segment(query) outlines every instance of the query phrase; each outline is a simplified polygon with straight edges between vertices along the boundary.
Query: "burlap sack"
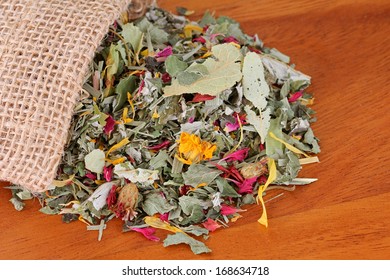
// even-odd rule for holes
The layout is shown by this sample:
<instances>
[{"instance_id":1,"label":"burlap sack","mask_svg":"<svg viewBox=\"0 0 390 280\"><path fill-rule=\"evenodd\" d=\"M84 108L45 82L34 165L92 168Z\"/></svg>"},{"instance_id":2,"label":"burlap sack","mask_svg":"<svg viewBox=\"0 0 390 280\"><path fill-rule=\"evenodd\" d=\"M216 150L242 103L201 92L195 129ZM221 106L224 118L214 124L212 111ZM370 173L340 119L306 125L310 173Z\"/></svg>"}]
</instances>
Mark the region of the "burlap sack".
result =
<instances>
[{"instance_id":1,"label":"burlap sack","mask_svg":"<svg viewBox=\"0 0 390 280\"><path fill-rule=\"evenodd\" d=\"M32 191L42 191L49 186L54 177L63 152L75 104L79 95L86 72L95 52L103 38L107 33L109 27L125 10L132 0L0 0L0 179L21 185Z\"/></svg>"}]
</instances>

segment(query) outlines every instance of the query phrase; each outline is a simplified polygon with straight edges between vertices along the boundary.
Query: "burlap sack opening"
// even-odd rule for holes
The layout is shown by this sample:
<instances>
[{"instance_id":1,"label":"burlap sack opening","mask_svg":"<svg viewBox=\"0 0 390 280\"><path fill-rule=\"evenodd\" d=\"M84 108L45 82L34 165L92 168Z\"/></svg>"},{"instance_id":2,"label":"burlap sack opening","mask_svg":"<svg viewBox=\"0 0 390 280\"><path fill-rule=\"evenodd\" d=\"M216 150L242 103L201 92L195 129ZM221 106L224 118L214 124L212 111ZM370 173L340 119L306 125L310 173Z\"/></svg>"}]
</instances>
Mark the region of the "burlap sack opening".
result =
<instances>
[{"instance_id":1,"label":"burlap sack opening","mask_svg":"<svg viewBox=\"0 0 390 280\"><path fill-rule=\"evenodd\" d=\"M120 0L0 0L0 180L12 182L35 192L44 191L52 182L61 159L66 141L75 103L81 91L83 81L94 54L107 32L109 27L131 4L134 11L130 18L135 17L140 10L140 1Z\"/></svg>"}]
</instances>

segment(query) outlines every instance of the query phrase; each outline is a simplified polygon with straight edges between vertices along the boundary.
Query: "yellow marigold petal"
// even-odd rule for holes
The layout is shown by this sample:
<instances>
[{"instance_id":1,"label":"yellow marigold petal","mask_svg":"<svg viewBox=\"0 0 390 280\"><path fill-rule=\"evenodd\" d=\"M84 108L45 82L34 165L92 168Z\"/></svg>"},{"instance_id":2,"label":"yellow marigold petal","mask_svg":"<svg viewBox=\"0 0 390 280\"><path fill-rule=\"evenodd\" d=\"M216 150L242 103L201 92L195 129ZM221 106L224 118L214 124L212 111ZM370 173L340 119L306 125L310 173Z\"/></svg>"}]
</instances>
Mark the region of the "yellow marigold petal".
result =
<instances>
[{"instance_id":1,"label":"yellow marigold petal","mask_svg":"<svg viewBox=\"0 0 390 280\"><path fill-rule=\"evenodd\" d=\"M233 218L230 219L231 222L235 222L240 218L243 216L241 215L237 213L236 213Z\"/></svg>"},{"instance_id":2,"label":"yellow marigold petal","mask_svg":"<svg viewBox=\"0 0 390 280\"><path fill-rule=\"evenodd\" d=\"M275 180L277 175L276 170L276 165L274 159L270 158L268 160L269 175L267 180L265 184L260 186L258 191L258 195L257 199L262 205L263 211L262 215L258 221L258 222L266 227L268 227L268 222L266 210L263 198L263 193L271 183Z\"/></svg>"},{"instance_id":3,"label":"yellow marigold petal","mask_svg":"<svg viewBox=\"0 0 390 280\"><path fill-rule=\"evenodd\" d=\"M212 54L212 52L211 51L207 51L205 54L200 57L201 58L206 58L211 56Z\"/></svg>"},{"instance_id":4,"label":"yellow marigold petal","mask_svg":"<svg viewBox=\"0 0 390 280\"><path fill-rule=\"evenodd\" d=\"M214 145L206 141L202 141L198 136L194 134L189 134L184 132L180 135L178 153L177 158L182 162L186 164L198 163L203 160L207 160L211 159L213 154L217 147Z\"/></svg>"},{"instance_id":5,"label":"yellow marigold petal","mask_svg":"<svg viewBox=\"0 0 390 280\"><path fill-rule=\"evenodd\" d=\"M212 158L213 154L215 151L217 147L215 146L217 145L211 145L211 144L207 142L206 146L203 151L204 159L207 160Z\"/></svg>"},{"instance_id":6,"label":"yellow marigold petal","mask_svg":"<svg viewBox=\"0 0 390 280\"><path fill-rule=\"evenodd\" d=\"M189 24L184 27L184 33L185 37L189 38L190 37L192 36L192 32L195 31L202 33L203 32L203 28L199 26L193 25L192 25Z\"/></svg>"},{"instance_id":7,"label":"yellow marigold petal","mask_svg":"<svg viewBox=\"0 0 390 280\"><path fill-rule=\"evenodd\" d=\"M62 180L53 180L51 184L52 185L56 187L63 187L71 183L73 180L75 176L74 174L72 175L67 179L65 180L60 181Z\"/></svg>"},{"instance_id":8,"label":"yellow marigold petal","mask_svg":"<svg viewBox=\"0 0 390 280\"><path fill-rule=\"evenodd\" d=\"M160 116L157 111L158 110L155 110L152 116L153 119L156 119L160 117Z\"/></svg>"},{"instance_id":9,"label":"yellow marigold petal","mask_svg":"<svg viewBox=\"0 0 390 280\"><path fill-rule=\"evenodd\" d=\"M184 159L184 158L179 155L175 155L176 158L181 162L188 165L191 165L193 162L189 160Z\"/></svg>"},{"instance_id":10,"label":"yellow marigold petal","mask_svg":"<svg viewBox=\"0 0 390 280\"><path fill-rule=\"evenodd\" d=\"M164 229L165 230L176 233L179 232L185 233L182 230L176 227L172 226L168 223L163 221L159 218L155 217L147 216L144 220L146 224L154 228Z\"/></svg>"},{"instance_id":11,"label":"yellow marigold petal","mask_svg":"<svg viewBox=\"0 0 390 280\"><path fill-rule=\"evenodd\" d=\"M127 98L132 110L132 112L133 120L135 117L135 109L134 104L132 98L132 96L130 92L127 92Z\"/></svg>"},{"instance_id":12,"label":"yellow marigold petal","mask_svg":"<svg viewBox=\"0 0 390 280\"><path fill-rule=\"evenodd\" d=\"M314 104L314 98L307 99L301 98L299 99L302 105L309 106Z\"/></svg>"},{"instance_id":13,"label":"yellow marigold petal","mask_svg":"<svg viewBox=\"0 0 390 280\"><path fill-rule=\"evenodd\" d=\"M125 138L123 139L118 143L110 148L108 152L106 153L106 157L112 152L116 150L121 148L126 145L130 142L128 138Z\"/></svg>"},{"instance_id":14,"label":"yellow marigold petal","mask_svg":"<svg viewBox=\"0 0 390 280\"><path fill-rule=\"evenodd\" d=\"M126 157L120 157L122 158L118 158L113 160L106 158L106 162L111 163L109 164L116 165L122 163L126 160Z\"/></svg>"},{"instance_id":15,"label":"yellow marigold petal","mask_svg":"<svg viewBox=\"0 0 390 280\"><path fill-rule=\"evenodd\" d=\"M124 124L126 124L132 122L133 120L132 118L128 118L128 109L129 108L125 107L122 114L122 119Z\"/></svg>"},{"instance_id":16,"label":"yellow marigold petal","mask_svg":"<svg viewBox=\"0 0 390 280\"><path fill-rule=\"evenodd\" d=\"M241 47L239 44L232 42L228 43L234 46L238 49L242 48Z\"/></svg>"},{"instance_id":17,"label":"yellow marigold petal","mask_svg":"<svg viewBox=\"0 0 390 280\"><path fill-rule=\"evenodd\" d=\"M106 183L106 181L104 180L95 180L94 182L96 183L94 184L101 185L104 183Z\"/></svg>"},{"instance_id":18,"label":"yellow marigold petal","mask_svg":"<svg viewBox=\"0 0 390 280\"><path fill-rule=\"evenodd\" d=\"M86 111L84 112L81 114L80 113L80 117L82 117L86 115L88 115L94 112L90 111Z\"/></svg>"},{"instance_id":19,"label":"yellow marigold petal","mask_svg":"<svg viewBox=\"0 0 390 280\"><path fill-rule=\"evenodd\" d=\"M136 70L132 72L128 75L130 76L138 74L144 72L141 70Z\"/></svg>"},{"instance_id":20,"label":"yellow marigold petal","mask_svg":"<svg viewBox=\"0 0 390 280\"><path fill-rule=\"evenodd\" d=\"M146 49L140 53L141 55L145 57L148 56L149 52L148 49Z\"/></svg>"},{"instance_id":21,"label":"yellow marigold petal","mask_svg":"<svg viewBox=\"0 0 390 280\"><path fill-rule=\"evenodd\" d=\"M271 137L276 140L280 142L286 146L286 148L295 153L304 155L306 157L310 157L310 156L298 149L292 145L279 138L274 135L275 134L271 132L269 133L270 137Z\"/></svg>"},{"instance_id":22,"label":"yellow marigold petal","mask_svg":"<svg viewBox=\"0 0 390 280\"><path fill-rule=\"evenodd\" d=\"M207 186L207 183L202 183L198 184L195 188L191 187L190 189L191 191L195 191L197 189L202 187Z\"/></svg>"},{"instance_id":23,"label":"yellow marigold petal","mask_svg":"<svg viewBox=\"0 0 390 280\"><path fill-rule=\"evenodd\" d=\"M81 215L79 215L78 220L84 223L89 226L92 225L86 221Z\"/></svg>"}]
</instances>

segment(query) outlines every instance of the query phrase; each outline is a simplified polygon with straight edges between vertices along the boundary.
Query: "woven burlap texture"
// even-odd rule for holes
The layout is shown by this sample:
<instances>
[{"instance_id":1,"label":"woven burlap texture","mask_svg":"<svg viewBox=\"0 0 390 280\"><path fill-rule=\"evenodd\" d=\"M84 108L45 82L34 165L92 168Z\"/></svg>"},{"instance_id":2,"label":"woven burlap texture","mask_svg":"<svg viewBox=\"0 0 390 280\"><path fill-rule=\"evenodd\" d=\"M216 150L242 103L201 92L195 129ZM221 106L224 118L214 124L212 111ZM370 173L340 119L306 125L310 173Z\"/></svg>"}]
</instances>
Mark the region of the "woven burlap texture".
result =
<instances>
[{"instance_id":1,"label":"woven burlap texture","mask_svg":"<svg viewBox=\"0 0 390 280\"><path fill-rule=\"evenodd\" d=\"M116 0L0 0L0 180L8 181L22 186L36 193L45 190L55 177L58 165L61 159L68 134L74 106L79 96L83 81L95 52L108 31L109 27L129 5L130 1Z\"/></svg>"}]
</instances>

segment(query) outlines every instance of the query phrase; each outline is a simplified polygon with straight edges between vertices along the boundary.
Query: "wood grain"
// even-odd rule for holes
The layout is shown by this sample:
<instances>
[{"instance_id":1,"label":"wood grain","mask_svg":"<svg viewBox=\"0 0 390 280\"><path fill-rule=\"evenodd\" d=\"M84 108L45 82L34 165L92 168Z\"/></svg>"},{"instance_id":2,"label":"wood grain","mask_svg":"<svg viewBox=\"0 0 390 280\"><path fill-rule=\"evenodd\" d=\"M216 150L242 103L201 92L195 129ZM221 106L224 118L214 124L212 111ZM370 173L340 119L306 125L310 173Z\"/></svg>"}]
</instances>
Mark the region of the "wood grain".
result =
<instances>
[{"instance_id":1,"label":"wood grain","mask_svg":"<svg viewBox=\"0 0 390 280\"><path fill-rule=\"evenodd\" d=\"M318 177L319 181L309 186L300 188L268 203L269 228L265 229L257 223L261 208L255 205L248 207L242 218L228 228L214 232L207 243L213 251L210 255L195 256L184 246L164 248L161 243L148 242L141 235L133 233L121 233L121 221L110 222L101 242L97 242L97 232L86 231L83 223L63 224L59 216L48 216L38 212L40 206L37 200L28 202L25 211L17 212L8 201L12 195L8 190L0 189L0 259L390 259L390 193L388 160L389 156L389 105L390 36L390 1L347 0L343 1L281 0L276 1L232 0L197 1L193 0L160 0L160 6L174 12L175 6L184 6L197 12L191 18L199 18L206 9L215 11L217 15L228 15L239 21L247 34L257 33L267 46L275 47L290 56L299 70L312 76L313 85L309 88L315 95L316 104L312 107L317 111L318 122L314 126L315 133L321 140L320 164L307 166L299 173L303 177ZM268 192L267 198L273 197L277 192ZM165 236L165 232L158 232L160 238Z\"/></svg>"}]
</instances>

